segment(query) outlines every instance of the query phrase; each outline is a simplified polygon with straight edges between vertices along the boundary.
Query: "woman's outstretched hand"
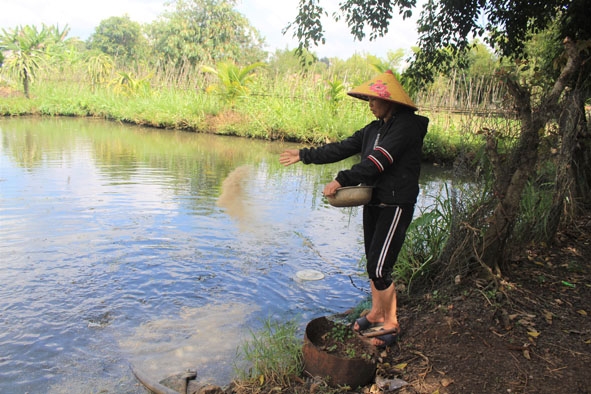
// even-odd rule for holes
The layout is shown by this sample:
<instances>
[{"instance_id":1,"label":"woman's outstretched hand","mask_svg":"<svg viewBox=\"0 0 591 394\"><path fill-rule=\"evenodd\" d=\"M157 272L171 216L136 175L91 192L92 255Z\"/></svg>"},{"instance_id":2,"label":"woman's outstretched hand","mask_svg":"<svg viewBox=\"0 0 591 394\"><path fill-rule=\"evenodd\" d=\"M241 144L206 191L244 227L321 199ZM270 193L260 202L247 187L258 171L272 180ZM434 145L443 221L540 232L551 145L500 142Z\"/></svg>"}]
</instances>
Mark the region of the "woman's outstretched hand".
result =
<instances>
[{"instance_id":1,"label":"woman's outstretched hand","mask_svg":"<svg viewBox=\"0 0 591 394\"><path fill-rule=\"evenodd\" d=\"M300 161L299 150L297 149L290 149L286 150L280 154L279 161L282 165L287 166L296 163Z\"/></svg>"}]
</instances>

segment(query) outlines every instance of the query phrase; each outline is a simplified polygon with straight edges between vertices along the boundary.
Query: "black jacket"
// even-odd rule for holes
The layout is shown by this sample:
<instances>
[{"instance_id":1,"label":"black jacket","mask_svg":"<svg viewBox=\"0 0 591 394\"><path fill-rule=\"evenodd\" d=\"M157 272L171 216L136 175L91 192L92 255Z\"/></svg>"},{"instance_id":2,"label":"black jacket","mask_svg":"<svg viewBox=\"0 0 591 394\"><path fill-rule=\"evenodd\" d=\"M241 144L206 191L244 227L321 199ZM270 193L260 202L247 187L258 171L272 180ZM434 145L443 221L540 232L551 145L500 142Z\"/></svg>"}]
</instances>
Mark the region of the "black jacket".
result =
<instances>
[{"instance_id":1,"label":"black jacket","mask_svg":"<svg viewBox=\"0 0 591 394\"><path fill-rule=\"evenodd\" d=\"M403 112L395 115L386 123L380 120L373 121L343 141L329 144L316 148L305 148L300 150L300 160L306 164L323 164L337 162L357 154L361 154L361 161L347 170L340 171L335 179L343 186L352 186L362 184L375 186L371 204L415 204L419 190L418 182L420 173L423 139L427 132L429 119L411 112Z\"/></svg>"}]
</instances>

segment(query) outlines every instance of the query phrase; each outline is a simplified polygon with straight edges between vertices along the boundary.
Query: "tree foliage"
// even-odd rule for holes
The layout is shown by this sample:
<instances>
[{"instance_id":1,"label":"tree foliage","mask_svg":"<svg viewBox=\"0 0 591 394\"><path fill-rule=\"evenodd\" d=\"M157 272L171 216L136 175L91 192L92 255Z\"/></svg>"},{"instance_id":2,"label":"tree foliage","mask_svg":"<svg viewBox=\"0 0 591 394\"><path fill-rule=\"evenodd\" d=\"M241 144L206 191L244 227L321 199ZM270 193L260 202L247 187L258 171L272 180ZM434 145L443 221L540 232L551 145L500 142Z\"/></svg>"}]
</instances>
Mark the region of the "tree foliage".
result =
<instances>
[{"instance_id":1,"label":"tree foliage","mask_svg":"<svg viewBox=\"0 0 591 394\"><path fill-rule=\"evenodd\" d=\"M111 17L101 21L99 25L94 32L89 38L87 44L89 49L98 50L114 58L120 58L127 62L134 60L142 53L147 43L142 34L142 29L139 23L132 21L128 15L118 17Z\"/></svg>"},{"instance_id":2,"label":"tree foliage","mask_svg":"<svg viewBox=\"0 0 591 394\"><path fill-rule=\"evenodd\" d=\"M560 36L567 37L577 41L590 39L591 31L578 15L582 10L583 0L521 0L509 2L502 0L473 0L458 2L451 0L428 0L423 9L419 22L419 49L410 71L414 75L416 80L431 81L436 72L445 72L454 66L453 57L469 49L475 38L480 38L487 44L496 50L499 55L510 60L523 59L527 54L524 49L532 34L538 33L553 25L558 27ZM442 52L442 47L450 50Z\"/></svg>"},{"instance_id":3,"label":"tree foliage","mask_svg":"<svg viewBox=\"0 0 591 394\"><path fill-rule=\"evenodd\" d=\"M187 62L193 65L204 63L216 63L220 61L228 61L247 64L261 60L263 56L262 46L263 41L257 30L252 27L244 16L233 9L236 0L177 0L173 11L166 12L159 20L151 24L148 28L149 35L156 53L160 54L167 62L180 66Z\"/></svg>"},{"instance_id":4,"label":"tree foliage","mask_svg":"<svg viewBox=\"0 0 591 394\"><path fill-rule=\"evenodd\" d=\"M543 31L554 22L559 28L559 34L563 37L567 36L576 41L588 40L591 36L591 27L584 16L588 13L588 0L519 0L508 2L504 0L426 0L423 6L417 28L419 33L419 48L410 71L423 81L430 81L437 72L444 72L452 66L457 66L458 53L465 51L471 46L475 38L479 38L487 44L498 51L501 56L514 59L522 56L526 44L532 33ZM345 20L353 37L361 42L368 34L370 40L383 36L388 32L389 25L396 11L405 19L411 17L416 6L416 0L346 0L340 4L339 12L335 12L332 16L335 21ZM325 44L325 40L322 19L327 13L319 0L301 0L295 20L286 27L284 33L293 30L293 36L299 40L299 47L308 49L313 45Z\"/></svg>"}]
</instances>

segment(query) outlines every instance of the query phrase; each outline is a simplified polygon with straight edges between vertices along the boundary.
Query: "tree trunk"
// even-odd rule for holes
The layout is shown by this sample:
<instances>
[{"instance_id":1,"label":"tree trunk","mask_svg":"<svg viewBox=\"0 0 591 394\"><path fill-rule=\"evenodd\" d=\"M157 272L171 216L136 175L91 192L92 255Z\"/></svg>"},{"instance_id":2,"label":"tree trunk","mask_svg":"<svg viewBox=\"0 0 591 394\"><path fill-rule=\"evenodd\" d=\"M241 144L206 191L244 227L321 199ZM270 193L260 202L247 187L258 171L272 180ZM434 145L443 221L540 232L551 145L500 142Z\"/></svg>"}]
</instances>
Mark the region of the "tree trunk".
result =
<instances>
[{"instance_id":1,"label":"tree trunk","mask_svg":"<svg viewBox=\"0 0 591 394\"><path fill-rule=\"evenodd\" d=\"M468 217L461 219L451 230L452 235L446 245L438 261L441 274L451 269L466 271L465 267L475 260L491 274L499 274L501 263L507 259L507 246L520 211L522 193L528 182L534 174L538 164L538 150L540 142L540 136L550 119L557 119L561 112L558 105L560 97L567 86L573 86L572 80L581 70L581 58L574 42L566 38L564 44L567 62L551 89L542 97L538 106L534 108L532 104L532 92L517 82L517 78L505 80L509 93L513 96L521 124L520 136L516 147L506 156L501 156L497 150L497 134L494 130L487 135L486 152L491 162L493 174L493 199L490 209L486 206L479 207ZM577 150L589 164L591 154L588 149ZM568 149L572 150L572 143L565 139L564 154L568 156ZM554 220L561 221L562 210L556 207ZM567 111L563 109L565 125L574 120L567 117ZM585 175L589 177L589 167L584 167ZM567 182L559 188L569 185L565 176L561 181Z\"/></svg>"},{"instance_id":2,"label":"tree trunk","mask_svg":"<svg viewBox=\"0 0 591 394\"><path fill-rule=\"evenodd\" d=\"M491 143L490 138L497 138L493 135L489 136L489 142L487 146L487 152L493 166L494 180L494 195L497 201L492 214L488 221L489 227L485 230L482 242L482 253L479 260L493 271L498 272L500 264L506 255L505 248L519 213L522 192L535 169L537 163L540 131L545 126L545 118L540 116L539 111L532 111L530 91L514 82L508 82L508 87L514 98L521 122L521 131L518 144L505 161L500 158L496 149L496 143Z\"/></svg>"},{"instance_id":3,"label":"tree trunk","mask_svg":"<svg viewBox=\"0 0 591 394\"><path fill-rule=\"evenodd\" d=\"M27 99L30 98L29 93L29 78L28 73L26 67L23 71L23 87L25 96Z\"/></svg>"},{"instance_id":4,"label":"tree trunk","mask_svg":"<svg viewBox=\"0 0 591 394\"><path fill-rule=\"evenodd\" d=\"M560 75L547 95L543 97L538 108L533 109L531 105L531 92L518 84L515 80L508 80L508 87L515 100L519 113L521 124L521 133L518 145L510 157L509 163L501 169L498 165L496 170L495 195L498 201L488 221L490 225L485 231L483 238L481 262L491 270L498 271L499 264L507 258L505 246L511 235L519 211L522 193L528 181L535 171L538 156L537 152L540 140L539 136L550 119L556 118L559 112L558 101L567 86L571 85L575 76L579 73L581 64L580 54L574 42L567 38L564 42L565 52L567 56L567 62ZM555 214L555 220L560 221L562 211L558 210Z\"/></svg>"},{"instance_id":5,"label":"tree trunk","mask_svg":"<svg viewBox=\"0 0 591 394\"><path fill-rule=\"evenodd\" d=\"M574 159L579 135L582 135L585 128L584 99L581 89L574 89L567 92L563 106L563 110L559 120L559 129L561 137L561 144L556 166L556 174L552 205L548 217L548 231L546 235L546 241L551 242L555 235L566 207L565 200L569 196L572 205L576 208L576 203L575 199L577 191L574 185L579 183L579 190L585 182L583 178L577 183L576 173Z\"/></svg>"},{"instance_id":6,"label":"tree trunk","mask_svg":"<svg viewBox=\"0 0 591 394\"><path fill-rule=\"evenodd\" d=\"M508 87L515 100L518 109L521 122L521 133L518 145L510 157L510 161L502 169L497 165L497 175L495 185L495 195L498 201L488 222L490 226L485 230L480 261L491 270L498 271L499 264L507 258L505 247L513 229L519 210L522 193L527 182L535 171L538 156L539 136L550 119L558 117L558 101L567 86L571 85L575 76L580 72L581 58L575 42L567 38L564 42L564 46L567 57L567 62L551 89L542 99L538 109L531 108L531 92L518 84L515 80L508 80ZM561 212L557 212L557 220L560 220Z\"/></svg>"},{"instance_id":7,"label":"tree trunk","mask_svg":"<svg viewBox=\"0 0 591 394\"><path fill-rule=\"evenodd\" d=\"M589 124L587 119L583 117L583 124L580 132L577 137L577 143L575 148L573 168L575 181L576 193L578 200L586 204L591 204L591 130L589 130Z\"/></svg>"}]
</instances>

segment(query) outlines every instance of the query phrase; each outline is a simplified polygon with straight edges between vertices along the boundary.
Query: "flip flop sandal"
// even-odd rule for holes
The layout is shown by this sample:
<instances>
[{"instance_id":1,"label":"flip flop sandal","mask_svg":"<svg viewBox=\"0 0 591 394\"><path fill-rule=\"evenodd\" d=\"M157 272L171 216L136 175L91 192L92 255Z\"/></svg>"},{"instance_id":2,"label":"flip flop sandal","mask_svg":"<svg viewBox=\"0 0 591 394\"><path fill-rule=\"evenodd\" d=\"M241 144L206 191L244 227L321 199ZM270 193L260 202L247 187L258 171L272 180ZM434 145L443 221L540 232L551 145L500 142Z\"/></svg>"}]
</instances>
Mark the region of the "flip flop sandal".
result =
<instances>
[{"instance_id":1,"label":"flip flop sandal","mask_svg":"<svg viewBox=\"0 0 591 394\"><path fill-rule=\"evenodd\" d=\"M385 348L390 346L396 342L398 338L398 333L394 334L390 333L389 334L385 334L374 338L381 340L383 343L379 345L374 345L378 348Z\"/></svg>"},{"instance_id":2,"label":"flip flop sandal","mask_svg":"<svg viewBox=\"0 0 591 394\"><path fill-rule=\"evenodd\" d=\"M357 330L354 329L354 323L353 326L353 330L360 333L360 332L383 325L383 323L373 323L368 320L365 316L363 316L356 320L357 326L358 324L359 329Z\"/></svg>"},{"instance_id":3,"label":"flip flop sandal","mask_svg":"<svg viewBox=\"0 0 591 394\"><path fill-rule=\"evenodd\" d=\"M382 329L364 333L363 332L363 336L367 338L378 338L382 336L390 335L394 335L397 336L401 328L397 327L393 327L395 328L386 329Z\"/></svg>"}]
</instances>

